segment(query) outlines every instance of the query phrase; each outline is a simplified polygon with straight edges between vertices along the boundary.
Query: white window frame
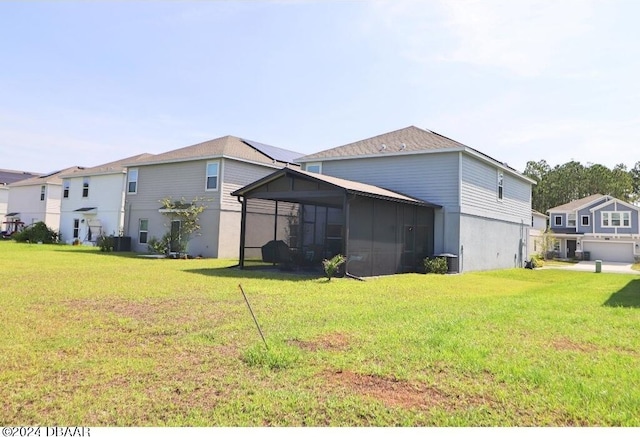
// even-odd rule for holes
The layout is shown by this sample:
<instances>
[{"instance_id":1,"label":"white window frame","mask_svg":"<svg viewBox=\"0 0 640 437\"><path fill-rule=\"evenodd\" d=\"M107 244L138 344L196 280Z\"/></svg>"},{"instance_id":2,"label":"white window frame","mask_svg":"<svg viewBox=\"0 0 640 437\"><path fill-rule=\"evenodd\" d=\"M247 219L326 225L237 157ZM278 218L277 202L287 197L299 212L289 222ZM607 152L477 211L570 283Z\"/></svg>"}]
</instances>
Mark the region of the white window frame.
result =
<instances>
[{"instance_id":1,"label":"white window frame","mask_svg":"<svg viewBox=\"0 0 640 437\"><path fill-rule=\"evenodd\" d=\"M214 161L207 161L206 165L205 191L218 191L220 184L220 163L219 159ZM216 183L214 188L209 188L209 179L215 177ZM215 174L209 174L210 168L211 165L215 165L216 171L215 169Z\"/></svg>"},{"instance_id":2,"label":"white window frame","mask_svg":"<svg viewBox=\"0 0 640 437\"><path fill-rule=\"evenodd\" d=\"M563 216L560 214L554 216L554 227L562 227L563 225ZM558 222L559 220L559 224Z\"/></svg>"},{"instance_id":3,"label":"white window frame","mask_svg":"<svg viewBox=\"0 0 640 437\"><path fill-rule=\"evenodd\" d=\"M130 194L137 194L137 188L139 172L138 173L138 168L130 168L127 172L127 193ZM134 184L134 188L132 191L131 188L131 184Z\"/></svg>"},{"instance_id":4,"label":"white window frame","mask_svg":"<svg viewBox=\"0 0 640 437\"><path fill-rule=\"evenodd\" d=\"M78 218L74 218L73 221L73 232L72 234L74 239L78 239L80 235L80 219Z\"/></svg>"},{"instance_id":5,"label":"white window frame","mask_svg":"<svg viewBox=\"0 0 640 437\"><path fill-rule=\"evenodd\" d=\"M588 215L582 215L581 218L581 226L585 227L589 227L590 225L590 216ZM586 218L586 222L585 224L585 220Z\"/></svg>"},{"instance_id":6,"label":"white window frame","mask_svg":"<svg viewBox=\"0 0 640 437\"><path fill-rule=\"evenodd\" d=\"M138 224L138 240L139 244L148 244L148 236L149 220L145 218L140 218ZM146 224L146 229L143 229L142 224L144 221ZM142 243L142 236L144 233L145 239L144 243L143 241Z\"/></svg>"},{"instance_id":7,"label":"white window frame","mask_svg":"<svg viewBox=\"0 0 640 437\"><path fill-rule=\"evenodd\" d=\"M501 202L504 198L504 175L503 171L498 170L497 179L497 199Z\"/></svg>"},{"instance_id":8,"label":"white window frame","mask_svg":"<svg viewBox=\"0 0 640 437\"><path fill-rule=\"evenodd\" d=\"M601 224L602 228L631 228L631 211L601 211ZM618 224L614 224L614 215L619 215L617 220Z\"/></svg>"},{"instance_id":9,"label":"white window frame","mask_svg":"<svg viewBox=\"0 0 640 437\"><path fill-rule=\"evenodd\" d=\"M310 162L305 164L305 171L313 173L322 174L322 162ZM317 166L317 171L313 169Z\"/></svg>"},{"instance_id":10,"label":"white window frame","mask_svg":"<svg viewBox=\"0 0 640 437\"><path fill-rule=\"evenodd\" d=\"M570 228L575 228L577 225L577 214L575 213L568 213L567 216L567 227Z\"/></svg>"},{"instance_id":11,"label":"white window frame","mask_svg":"<svg viewBox=\"0 0 640 437\"><path fill-rule=\"evenodd\" d=\"M63 183L63 198L67 198L69 197L70 187L70 181L68 180L64 180Z\"/></svg>"},{"instance_id":12,"label":"white window frame","mask_svg":"<svg viewBox=\"0 0 640 437\"><path fill-rule=\"evenodd\" d=\"M82 189L82 198L88 198L89 196L90 179L89 177L85 177L83 178Z\"/></svg>"},{"instance_id":13,"label":"white window frame","mask_svg":"<svg viewBox=\"0 0 640 437\"><path fill-rule=\"evenodd\" d=\"M42 185L41 187L40 196L40 201L44 201L46 197L46 185Z\"/></svg>"}]
</instances>

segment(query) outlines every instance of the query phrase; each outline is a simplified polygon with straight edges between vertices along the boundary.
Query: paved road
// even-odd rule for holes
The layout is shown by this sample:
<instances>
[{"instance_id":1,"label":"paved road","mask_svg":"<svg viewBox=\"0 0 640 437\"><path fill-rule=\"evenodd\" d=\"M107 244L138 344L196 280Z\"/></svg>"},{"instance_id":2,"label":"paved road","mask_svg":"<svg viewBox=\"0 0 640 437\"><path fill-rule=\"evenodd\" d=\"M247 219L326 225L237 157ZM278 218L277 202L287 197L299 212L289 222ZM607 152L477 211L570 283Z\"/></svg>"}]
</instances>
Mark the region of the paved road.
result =
<instances>
[{"instance_id":1,"label":"paved road","mask_svg":"<svg viewBox=\"0 0 640 437\"><path fill-rule=\"evenodd\" d=\"M623 263L607 262L602 262L602 273L620 273L635 274L640 275L640 271L636 271L631 268L632 264ZM555 268L568 270L583 271L588 271L595 272L595 261L582 261L576 264L570 264L566 266L550 266L547 268Z\"/></svg>"}]
</instances>

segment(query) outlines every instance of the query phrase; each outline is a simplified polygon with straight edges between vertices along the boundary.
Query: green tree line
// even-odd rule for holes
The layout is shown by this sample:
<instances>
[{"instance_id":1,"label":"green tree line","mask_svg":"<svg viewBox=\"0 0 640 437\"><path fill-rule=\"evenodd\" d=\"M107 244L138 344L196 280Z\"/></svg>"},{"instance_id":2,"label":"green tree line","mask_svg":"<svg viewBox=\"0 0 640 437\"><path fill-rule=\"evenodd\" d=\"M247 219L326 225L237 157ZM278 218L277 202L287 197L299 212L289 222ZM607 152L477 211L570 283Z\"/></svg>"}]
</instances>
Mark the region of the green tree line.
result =
<instances>
[{"instance_id":1,"label":"green tree line","mask_svg":"<svg viewBox=\"0 0 640 437\"><path fill-rule=\"evenodd\" d=\"M537 162L529 161L526 166L524 174L537 182L532 191L532 208L545 214L548 209L594 194L610 195L630 203L640 202L640 161L636 162L634 168L628 169L625 164L618 164L611 169L601 164L591 164L583 165L579 162L572 161L552 168L544 159Z\"/></svg>"}]
</instances>

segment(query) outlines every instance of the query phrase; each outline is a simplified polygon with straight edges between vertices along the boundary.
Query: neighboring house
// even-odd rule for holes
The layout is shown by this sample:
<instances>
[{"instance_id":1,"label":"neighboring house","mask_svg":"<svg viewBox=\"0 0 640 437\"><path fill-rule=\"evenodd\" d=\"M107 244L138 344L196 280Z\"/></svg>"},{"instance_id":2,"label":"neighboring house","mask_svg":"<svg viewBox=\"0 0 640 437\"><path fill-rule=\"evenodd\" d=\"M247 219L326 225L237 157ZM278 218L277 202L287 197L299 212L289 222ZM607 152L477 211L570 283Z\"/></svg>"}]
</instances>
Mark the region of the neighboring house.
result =
<instances>
[{"instance_id":1,"label":"neighboring house","mask_svg":"<svg viewBox=\"0 0 640 437\"><path fill-rule=\"evenodd\" d=\"M541 238L548 226L548 218L546 215L532 209L531 227L529 232L528 253L528 259L534 254L541 254L544 249L541 240Z\"/></svg>"},{"instance_id":2,"label":"neighboring house","mask_svg":"<svg viewBox=\"0 0 640 437\"><path fill-rule=\"evenodd\" d=\"M357 271L357 260L376 258L376 252L386 251L385 244L403 247L403 251L414 252L414 256L448 254L455 271L484 270L522 266L528 253L527 244L531 222L531 187L535 182L508 166L474 149L433 132L412 126L407 128L306 156L297 160L306 172L331 176L346 181L333 184L343 190L353 181L398 193L424 204L432 218L425 220L423 232L418 237L410 219L405 222L393 214L401 214L397 202L372 205L367 216L375 221L367 224L368 231L361 235L356 251L346 232L358 232L358 222L354 223L349 212L352 198L347 196L342 204L332 204L341 211L343 239L348 244L342 248L349 261L346 272L359 276L380 272L389 273L387 269L379 269L375 266L363 266L359 273L350 269L352 260ZM296 192L290 195L303 205L315 203L314 197L328 195L309 185L306 199ZM399 261L391 273L405 271L405 266ZM236 194L259 195L253 191L240 190ZM317 219L313 227L317 233L318 225ZM264 194L258 194L263 198L269 198ZM359 212L358 217L367 217ZM322 243L322 235L317 240Z\"/></svg>"},{"instance_id":3,"label":"neighboring house","mask_svg":"<svg viewBox=\"0 0 640 437\"><path fill-rule=\"evenodd\" d=\"M76 241L86 244L95 244L100 235L119 235L124 229L124 202L127 177L126 165L151 157L151 153L138 155L75 172L62 177L62 191L60 225L61 240L69 244Z\"/></svg>"},{"instance_id":4,"label":"neighboring house","mask_svg":"<svg viewBox=\"0 0 640 437\"><path fill-rule=\"evenodd\" d=\"M33 173L10 170L0 169L0 218L2 218L2 222L0 224L0 231L11 233L15 231L19 222L19 218L15 218L12 216L7 217L8 212L9 192L9 184L34 177L39 175L37 173Z\"/></svg>"},{"instance_id":5,"label":"neighboring house","mask_svg":"<svg viewBox=\"0 0 640 437\"><path fill-rule=\"evenodd\" d=\"M640 254L640 224L639 215L640 209L636 206L610 196L599 194L596 194L549 209L550 228L553 232L557 242L555 250L558 256L562 258L578 258L616 262L633 262Z\"/></svg>"},{"instance_id":6,"label":"neighboring house","mask_svg":"<svg viewBox=\"0 0 640 437\"><path fill-rule=\"evenodd\" d=\"M199 218L200 230L188 243L187 249L188 255L208 257L237 258L239 251L241 204L230 193L280 168L290 165L299 166L292 161L302 156L298 153L232 136L226 136L209 141L160 154L127 166L129 175L126 190L124 234L131 237L132 249L139 252L148 252L148 243L152 238L160 239L166 234L175 235L181 225L180 219L169 210L162 210L160 200L171 197L174 201L190 203L196 200L207 207Z\"/></svg>"},{"instance_id":7,"label":"neighboring house","mask_svg":"<svg viewBox=\"0 0 640 437\"><path fill-rule=\"evenodd\" d=\"M7 217L11 220L22 222L26 226L42 221L50 228L57 232L60 224L60 209L62 194L62 178L85 168L76 166L61 170L45 175L33 177L9 184L9 196Z\"/></svg>"}]
</instances>

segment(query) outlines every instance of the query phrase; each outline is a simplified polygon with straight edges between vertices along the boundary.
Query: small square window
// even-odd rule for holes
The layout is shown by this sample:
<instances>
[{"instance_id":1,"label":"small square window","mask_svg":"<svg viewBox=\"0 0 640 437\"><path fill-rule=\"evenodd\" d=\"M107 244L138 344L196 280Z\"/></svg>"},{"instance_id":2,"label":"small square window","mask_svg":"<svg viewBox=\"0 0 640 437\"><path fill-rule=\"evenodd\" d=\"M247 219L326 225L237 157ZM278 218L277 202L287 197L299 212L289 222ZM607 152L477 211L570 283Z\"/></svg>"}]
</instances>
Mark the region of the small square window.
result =
<instances>
[{"instance_id":1,"label":"small square window","mask_svg":"<svg viewBox=\"0 0 640 437\"><path fill-rule=\"evenodd\" d=\"M581 217L581 225L584 226L590 226L590 218L588 215L584 215L582 216Z\"/></svg>"},{"instance_id":2,"label":"small square window","mask_svg":"<svg viewBox=\"0 0 640 437\"><path fill-rule=\"evenodd\" d=\"M562 217L561 215L557 215L555 216L554 217L554 224L556 227L560 227L563 225L562 221Z\"/></svg>"}]
</instances>

